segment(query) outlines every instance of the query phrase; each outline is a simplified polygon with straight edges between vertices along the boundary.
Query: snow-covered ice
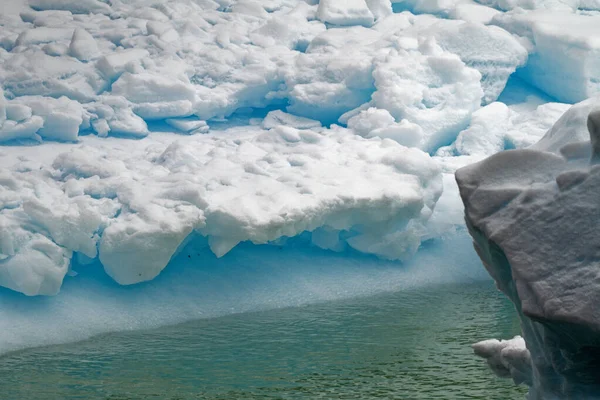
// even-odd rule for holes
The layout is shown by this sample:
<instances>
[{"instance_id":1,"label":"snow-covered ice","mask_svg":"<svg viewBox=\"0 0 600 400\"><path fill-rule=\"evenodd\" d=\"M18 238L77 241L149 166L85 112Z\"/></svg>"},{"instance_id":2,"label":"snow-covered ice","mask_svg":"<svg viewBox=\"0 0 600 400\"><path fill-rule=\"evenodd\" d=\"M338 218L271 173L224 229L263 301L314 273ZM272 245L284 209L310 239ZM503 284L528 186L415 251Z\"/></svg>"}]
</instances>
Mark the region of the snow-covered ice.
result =
<instances>
[{"instance_id":1,"label":"snow-covered ice","mask_svg":"<svg viewBox=\"0 0 600 400\"><path fill-rule=\"evenodd\" d=\"M2 231L2 253L6 255L0 275L3 285L27 294L57 294L73 251L91 258L98 256L109 275L124 285L152 279L165 267L176 250L193 231L206 236L214 253L220 258L240 242L266 243L298 235L305 231L318 233L312 241L319 247L342 249L349 246L362 252L392 259L402 259L414 254L420 242L418 232L431 214L442 189L440 169L430 156L418 149L405 147L389 139L364 139L341 127L330 129L301 129L280 125L269 130L258 128L232 129L219 134L183 136L174 141L171 134L154 135L132 145L121 139L106 140L85 136L78 145L58 145L45 150L48 163L35 158L37 147L27 148L15 159L10 155L0 156L0 164L9 166L2 174L2 225L9 228ZM18 255L34 250L57 261L17 279L12 279L24 266ZM42 247L32 247L40 236L49 241ZM49 256L61 252L60 259ZM328 240L318 239L323 237L326 230Z\"/></svg>"},{"instance_id":2,"label":"snow-covered ice","mask_svg":"<svg viewBox=\"0 0 600 400\"><path fill-rule=\"evenodd\" d=\"M509 33L498 27L403 13L394 15L388 1L321 2L279 1L266 6L250 1L226 3L179 1L161 5L145 2L62 2L37 0L3 12L0 78L2 82L0 139L9 145L0 157L2 169L2 254L1 285L29 295L56 294L75 260L98 258L109 276L124 285L154 279L193 232L207 237L212 252L221 258L240 242L268 243L310 232L313 245L340 252L347 248L393 260L407 260L430 234L427 222L442 191L442 167L427 154L452 141L469 123L481 105L497 99L512 72L527 61L527 50ZM223 129L217 127L228 118L252 109L271 111ZM157 123L163 133L149 134ZM493 42L494 53L485 49ZM42 147L19 147L36 143ZM49 141L66 142L50 146Z\"/></svg>"},{"instance_id":3,"label":"snow-covered ice","mask_svg":"<svg viewBox=\"0 0 600 400\"><path fill-rule=\"evenodd\" d=\"M200 280L222 284L228 276L258 282L247 291L290 289L273 303L277 306L369 293L403 286L382 284L391 274L403 280L418 276L421 283L447 280L450 272L459 278L460 268L428 268L425 264L466 264L475 259L464 234L463 209L453 174L459 168L506 149L532 148L553 152L548 165L560 157L575 158L590 154L590 146L573 142L588 140L581 128L600 91L598 84L600 5L593 1L479 0L167 0L11 0L0 3L0 287L0 327L0 351L83 338L96 333L133 327L140 328L222 313L245 296L224 290L222 303L203 306L210 296L194 292L210 288ZM251 257L254 251L286 264L285 257L298 257L297 270L263 286L262 281L277 268L259 273L235 257ZM343 268L312 268L307 253L352 266L344 279ZM213 266L210 271L178 275L201 242L198 263ZM83 303L110 309L86 320L76 305L88 291L95 296ZM37 335L20 310L45 323L53 333L47 337ZM504 345L492 345L484 352L506 370ZM253 299L242 311L268 307L270 298L248 296ZM300 279L303 269L312 276L305 285L289 285L288 279ZM157 299L137 308L127 304L141 300L146 292ZM357 262L373 273L372 282L360 288L368 273L358 273ZM329 285L338 279L335 296L318 283L321 275ZM67 327L81 317L77 331ZM57 321L43 316L51 309Z\"/></svg>"}]
</instances>

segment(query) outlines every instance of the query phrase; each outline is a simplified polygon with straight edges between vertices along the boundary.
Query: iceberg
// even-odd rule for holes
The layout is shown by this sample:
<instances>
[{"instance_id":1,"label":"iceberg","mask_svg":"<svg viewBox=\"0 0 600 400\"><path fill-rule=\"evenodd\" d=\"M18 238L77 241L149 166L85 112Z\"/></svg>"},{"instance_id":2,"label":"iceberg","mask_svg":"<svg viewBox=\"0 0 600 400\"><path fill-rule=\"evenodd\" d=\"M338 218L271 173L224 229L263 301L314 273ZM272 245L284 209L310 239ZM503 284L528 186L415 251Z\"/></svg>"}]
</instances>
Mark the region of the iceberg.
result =
<instances>
[{"instance_id":1,"label":"iceberg","mask_svg":"<svg viewBox=\"0 0 600 400\"><path fill-rule=\"evenodd\" d=\"M514 303L521 320L523 337L505 341L488 340L474 345L475 352L486 359L496 373L531 386L529 397L533 399L574 398L600 399L599 369L597 363L600 345L600 297L597 241L599 176L597 164L600 157L600 115L598 99L591 99L572 107L533 148L503 152L456 171L456 178L465 207L465 218L477 252L486 268L495 280L499 289ZM581 140L587 125L590 140Z\"/></svg>"}]
</instances>

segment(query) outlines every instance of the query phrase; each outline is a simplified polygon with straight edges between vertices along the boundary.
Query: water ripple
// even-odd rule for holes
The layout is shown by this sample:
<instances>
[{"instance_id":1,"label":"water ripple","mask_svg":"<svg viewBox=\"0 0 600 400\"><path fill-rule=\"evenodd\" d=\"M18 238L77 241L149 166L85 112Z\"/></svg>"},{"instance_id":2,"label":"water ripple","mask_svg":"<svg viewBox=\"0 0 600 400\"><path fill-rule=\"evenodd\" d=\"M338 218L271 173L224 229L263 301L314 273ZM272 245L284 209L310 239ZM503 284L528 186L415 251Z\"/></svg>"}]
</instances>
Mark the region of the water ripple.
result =
<instances>
[{"instance_id":1,"label":"water ripple","mask_svg":"<svg viewBox=\"0 0 600 400\"><path fill-rule=\"evenodd\" d=\"M447 285L418 290L409 290L368 298L331 302L308 306L208 319L156 330L105 335L80 343L26 350L0 357L0 398L8 400L98 399L119 400L166 399L172 400L205 399L415 399L475 399L498 400L525 399L526 390L492 376L482 361L472 355L470 343L490 337L510 337L520 331L512 305L499 295L491 282L463 285Z\"/></svg>"}]
</instances>

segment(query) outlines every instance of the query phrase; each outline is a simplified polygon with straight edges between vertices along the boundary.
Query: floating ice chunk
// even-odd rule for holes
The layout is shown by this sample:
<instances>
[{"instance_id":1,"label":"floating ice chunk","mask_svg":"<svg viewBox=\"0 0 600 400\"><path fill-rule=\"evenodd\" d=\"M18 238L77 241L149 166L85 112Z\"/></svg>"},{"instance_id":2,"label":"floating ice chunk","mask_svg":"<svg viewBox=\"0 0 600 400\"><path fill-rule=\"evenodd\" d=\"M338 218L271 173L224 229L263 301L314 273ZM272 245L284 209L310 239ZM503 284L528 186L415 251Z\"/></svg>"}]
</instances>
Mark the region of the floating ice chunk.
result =
<instances>
[{"instance_id":1,"label":"floating ice chunk","mask_svg":"<svg viewBox=\"0 0 600 400\"><path fill-rule=\"evenodd\" d=\"M265 18L269 15L261 4L261 2L253 0L239 0L231 6L231 11L236 13L254 16L254 17Z\"/></svg>"},{"instance_id":2,"label":"floating ice chunk","mask_svg":"<svg viewBox=\"0 0 600 400\"><path fill-rule=\"evenodd\" d=\"M172 25L168 23L157 21L147 21L147 30L149 34L153 34L157 36L162 40L168 42L172 42L177 40L180 38L178 32L174 29Z\"/></svg>"},{"instance_id":3,"label":"floating ice chunk","mask_svg":"<svg viewBox=\"0 0 600 400\"><path fill-rule=\"evenodd\" d=\"M22 96L13 101L23 104L30 108L35 116L43 117L44 121L43 127L37 132L41 137L52 140L69 141L76 141L79 133L79 128L83 121L83 117L84 109L80 103L64 97L57 99L38 96Z\"/></svg>"},{"instance_id":4,"label":"floating ice chunk","mask_svg":"<svg viewBox=\"0 0 600 400\"><path fill-rule=\"evenodd\" d=\"M452 147L454 152L459 155L488 156L505 149L516 148L524 148L535 144L550 129L570 106L562 103L549 103L543 104L532 110L516 110L507 106L503 103L495 102L473 113L470 127L460 133Z\"/></svg>"},{"instance_id":5,"label":"floating ice chunk","mask_svg":"<svg viewBox=\"0 0 600 400\"><path fill-rule=\"evenodd\" d=\"M488 24L492 21L494 17L500 13L500 11L490 7L480 4L465 2L467 3L457 4L455 8L449 12L449 16L454 19L467 21L475 23Z\"/></svg>"},{"instance_id":6,"label":"floating ice chunk","mask_svg":"<svg viewBox=\"0 0 600 400\"><path fill-rule=\"evenodd\" d=\"M298 49L303 50L311 43L314 37L326 30L325 26L322 22L315 20L308 20L307 15L309 11L309 6L305 3L300 3L291 11L284 15L275 15L259 28L252 32L249 36L253 43L265 47L269 47L279 45L284 45L291 49Z\"/></svg>"},{"instance_id":7,"label":"floating ice chunk","mask_svg":"<svg viewBox=\"0 0 600 400\"><path fill-rule=\"evenodd\" d=\"M13 120L11 121L21 122L31 117L32 116L32 112L31 108L25 105L21 104L10 103L6 105L6 119ZM1 115L2 111L0 111L0 120L3 119ZM0 97L0 103L2 100ZM0 104L0 108L2 107Z\"/></svg>"},{"instance_id":8,"label":"floating ice chunk","mask_svg":"<svg viewBox=\"0 0 600 400\"><path fill-rule=\"evenodd\" d=\"M146 120L162 119L176 117L184 117L193 114L193 102L195 99L195 92L192 86L181 81L170 77L165 77L148 73L141 73L133 74L125 71L120 77L112 86L112 94L122 96L135 104L134 109L135 113Z\"/></svg>"},{"instance_id":9,"label":"floating ice chunk","mask_svg":"<svg viewBox=\"0 0 600 400\"><path fill-rule=\"evenodd\" d=\"M317 13L318 17L321 21L335 25L356 25L371 26L374 22L374 16L364 0L347 0L342 3L334 0L321 0L319 3L319 7Z\"/></svg>"},{"instance_id":10,"label":"floating ice chunk","mask_svg":"<svg viewBox=\"0 0 600 400\"><path fill-rule=\"evenodd\" d=\"M572 14L561 11L539 11L525 12L521 10L517 10L507 13L499 14L492 22L522 37L524 42L529 42L531 55L527 65L517 74L523 79L560 101L570 103L582 101L600 91L599 79L597 66L600 62L600 15L590 15Z\"/></svg>"},{"instance_id":11,"label":"floating ice chunk","mask_svg":"<svg viewBox=\"0 0 600 400\"><path fill-rule=\"evenodd\" d=\"M424 133L418 146L427 151L432 151L453 140L458 131L468 124L472 112L479 108L483 94L480 83L480 72L465 66L458 56L444 51L432 40L423 42L417 51L408 51L404 50L391 54L378 64L373 74L377 90L372 97L374 106L385 109L397 120L405 119L421 127Z\"/></svg>"},{"instance_id":12,"label":"floating ice chunk","mask_svg":"<svg viewBox=\"0 0 600 400\"><path fill-rule=\"evenodd\" d=\"M2 127L7 118L6 100L4 95L4 91L0 85L0 128Z\"/></svg>"},{"instance_id":13,"label":"floating ice chunk","mask_svg":"<svg viewBox=\"0 0 600 400\"><path fill-rule=\"evenodd\" d=\"M177 100L177 101L146 103L137 104L133 105L133 111L143 119L148 121L155 120L160 120L175 117L184 117L192 115L194 111L193 103L188 100Z\"/></svg>"},{"instance_id":14,"label":"floating ice chunk","mask_svg":"<svg viewBox=\"0 0 600 400\"><path fill-rule=\"evenodd\" d=\"M134 103L149 103L164 102L184 100L193 101L195 97L195 92L191 86L179 80L149 73L139 73L133 74L125 71L120 77L112 86L112 93L116 95L120 95Z\"/></svg>"},{"instance_id":15,"label":"floating ice chunk","mask_svg":"<svg viewBox=\"0 0 600 400\"><path fill-rule=\"evenodd\" d=\"M2 216L0 214L0 226L4 226L0 231L0 240L1 244L0 255L8 256L0 259L0 285L25 294L29 296L42 295L56 295L59 291L70 264L71 251L57 245L41 234L33 234L13 226L8 226L1 220ZM15 249L11 252L6 252L7 241L13 241L13 245L20 245L15 240L23 241L24 245ZM12 238L7 233L13 229Z\"/></svg>"},{"instance_id":16,"label":"floating ice chunk","mask_svg":"<svg viewBox=\"0 0 600 400\"><path fill-rule=\"evenodd\" d=\"M109 5L97 0L29 0L29 6L35 10L63 10L72 12L74 14L84 14L97 13L110 14L111 10Z\"/></svg>"},{"instance_id":17,"label":"floating ice chunk","mask_svg":"<svg viewBox=\"0 0 600 400\"><path fill-rule=\"evenodd\" d=\"M54 57L46 54L34 46L22 52L11 53L11 57L2 63L2 67L4 79L3 85L6 92L16 96L36 95L55 97L65 96L75 101L90 101L96 97L96 92L103 86L104 82L92 65L82 63L71 57ZM64 41L67 50L70 39ZM68 36L72 36L72 31Z\"/></svg>"},{"instance_id":18,"label":"floating ice chunk","mask_svg":"<svg viewBox=\"0 0 600 400\"><path fill-rule=\"evenodd\" d=\"M271 129L281 125L288 126L298 129L308 129L321 127L321 122L307 118L301 117L286 113L280 110L276 110L269 112L262 122L262 127L265 129Z\"/></svg>"},{"instance_id":19,"label":"floating ice chunk","mask_svg":"<svg viewBox=\"0 0 600 400\"><path fill-rule=\"evenodd\" d=\"M518 67L524 66L528 58L528 53L524 46L508 32L495 26L484 26L478 23L458 21L442 21L424 30L423 34L433 34L441 47L445 50L458 55L465 64L478 70L482 74L481 83L484 92L483 103L487 104L496 100L504 89L508 79Z\"/></svg>"},{"instance_id":20,"label":"floating ice chunk","mask_svg":"<svg viewBox=\"0 0 600 400\"><path fill-rule=\"evenodd\" d=\"M34 116L26 120L18 122L17 121L7 120L0 128L0 142L15 140L28 139L32 139L37 141L41 140L40 136L36 134L42 127L44 124L44 119L38 116Z\"/></svg>"},{"instance_id":21,"label":"floating ice chunk","mask_svg":"<svg viewBox=\"0 0 600 400\"><path fill-rule=\"evenodd\" d=\"M479 0L480 3L505 11L512 10L516 8L529 9L543 9L567 11L572 11L577 9L580 4L586 8L584 4L586 0L580 1L582 0ZM593 0L590 3L589 9L593 9Z\"/></svg>"},{"instance_id":22,"label":"floating ice chunk","mask_svg":"<svg viewBox=\"0 0 600 400\"><path fill-rule=\"evenodd\" d=\"M415 16L409 13L400 13L389 17L377 23L373 29L396 38L399 47L408 50L417 48L418 40L424 41L428 36L433 36L442 49L458 55L466 65L478 70L482 75L481 85L484 91L483 104L495 101L503 90L509 77L519 67L523 66L527 62L528 52L522 43L508 32L495 26L485 26L478 22L456 21L436 18L430 15L423 15Z\"/></svg>"},{"instance_id":23,"label":"floating ice chunk","mask_svg":"<svg viewBox=\"0 0 600 400\"><path fill-rule=\"evenodd\" d=\"M392 5L390 0L366 0L367 5L376 20L380 20L393 14Z\"/></svg>"},{"instance_id":24,"label":"floating ice chunk","mask_svg":"<svg viewBox=\"0 0 600 400\"><path fill-rule=\"evenodd\" d=\"M69 54L81 61L90 61L98 55L99 51L97 44L95 40L85 29L81 28L77 28L74 32L72 38L69 48Z\"/></svg>"},{"instance_id":25,"label":"floating ice chunk","mask_svg":"<svg viewBox=\"0 0 600 400\"><path fill-rule=\"evenodd\" d=\"M356 115L348 120L348 127L361 136L368 138L373 137L388 138L394 140L403 145L409 147L413 147L418 146L421 142L423 134L421 127L406 120L403 120L397 124L394 118L387 110L372 108L361 111Z\"/></svg>"},{"instance_id":26,"label":"floating ice chunk","mask_svg":"<svg viewBox=\"0 0 600 400\"><path fill-rule=\"evenodd\" d=\"M116 79L119 75L127 70L129 66L137 64L143 59L149 56L149 52L144 49L126 49L128 50L117 51L113 53L106 55L99 59L96 65L98 69L106 79L112 80Z\"/></svg>"},{"instance_id":27,"label":"floating ice chunk","mask_svg":"<svg viewBox=\"0 0 600 400\"><path fill-rule=\"evenodd\" d=\"M150 280L156 277L165 267L177 249L194 228L198 228L202 222L202 214L192 209L188 210L184 207L180 209L169 209L161 208L152 215L146 215L148 210L141 214L130 214L122 218L105 229L99 247L99 257L107 273L117 282L123 285L127 285Z\"/></svg>"},{"instance_id":28,"label":"floating ice chunk","mask_svg":"<svg viewBox=\"0 0 600 400\"><path fill-rule=\"evenodd\" d=\"M206 121L194 119L166 119L165 122L169 125L182 132L189 133L206 133L209 131L209 127Z\"/></svg>"},{"instance_id":29,"label":"floating ice chunk","mask_svg":"<svg viewBox=\"0 0 600 400\"><path fill-rule=\"evenodd\" d=\"M69 11L52 10L42 11L25 10L20 13L21 19L25 22L33 23L34 26L39 27L43 26L52 27L59 27L69 25L73 20L73 14Z\"/></svg>"},{"instance_id":30,"label":"floating ice chunk","mask_svg":"<svg viewBox=\"0 0 600 400\"><path fill-rule=\"evenodd\" d=\"M529 351L527 350L525 340L520 336L516 336L512 339L508 340L500 340L492 339L479 342L472 345L475 354L485 359L494 373L501 377L507 377L512 378L517 385L525 382L531 386L532 384L532 376L531 357Z\"/></svg>"},{"instance_id":31,"label":"floating ice chunk","mask_svg":"<svg viewBox=\"0 0 600 400\"><path fill-rule=\"evenodd\" d=\"M473 113L470 127L459 134L454 145L458 154L465 155L479 155L488 156L503 150L505 145L504 140L504 134L509 128L510 124L511 110L503 103L495 102Z\"/></svg>"},{"instance_id":32,"label":"floating ice chunk","mask_svg":"<svg viewBox=\"0 0 600 400\"><path fill-rule=\"evenodd\" d=\"M106 137L110 131L115 135L122 135L138 137L143 137L147 136L149 132L146 122L139 116L134 113L132 109L132 104L122 97L118 96L101 96L98 102L88 103L85 106L87 112L90 116L91 127L97 132L99 136Z\"/></svg>"},{"instance_id":33,"label":"floating ice chunk","mask_svg":"<svg viewBox=\"0 0 600 400\"><path fill-rule=\"evenodd\" d=\"M124 135L138 137L144 137L149 134L148 127L145 121L134 113L130 108L120 108L115 110L114 117L107 122L111 133L119 135Z\"/></svg>"},{"instance_id":34,"label":"floating ice chunk","mask_svg":"<svg viewBox=\"0 0 600 400\"><path fill-rule=\"evenodd\" d=\"M56 245L93 257L98 242L100 262L118 283L130 284L154 278L163 269L188 236L195 231L207 237L210 247L216 255L223 256L241 241L264 243L321 229L338 231L340 244L318 232L313 242L340 250L348 245L358 250L387 258L405 259L415 252L422 235L420 227L429 217L442 190L440 172L436 163L423 151L405 148L392 140L364 139L343 128L309 130L280 125L270 130L227 134L219 137L201 135L183 136L175 143L150 138L125 144L113 140L100 147L74 147L71 151L56 155L50 167L47 161L49 155L25 171L20 163L10 167L16 177L2 180L0 201L10 205L10 222L19 226L25 223L18 215L26 215L29 222ZM96 115L92 121L114 121L115 115L129 108L103 108L101 103L88 111ZM90 136L82 136L82 142L97 140ZM389 186L390 179L399 184Z\"/></svg>"},{"instance_id":35,"label":"floating ice chunk","mask_svg":"<svg viewBox=\"0 0 600 400\"><path fill-rule=\"evenodd\" d=\"M533 149L558 153L562 152L563 149L571 144L583 143L589 141L589 134L587 130L587 120L590 112L600 106L600 97L593 97L569 108L543 137L536 143L532 147ZM589 147L587 150L587 156L589 156Z\"/></svg>"},{"instance_id":36,"label":"floating ice chunk","mask_svg":"<svg viewBox=\"0 0 600 400\"><path fill-rule=\"evenodd\" d=\"M17 39L15 45L18 46L27 46L36 44L51 43L55 42L66 41L73 36L73 29L69 28L61 28L39 27L34 29L29 29L22 32Z\"/></svg>"}]
</instances>

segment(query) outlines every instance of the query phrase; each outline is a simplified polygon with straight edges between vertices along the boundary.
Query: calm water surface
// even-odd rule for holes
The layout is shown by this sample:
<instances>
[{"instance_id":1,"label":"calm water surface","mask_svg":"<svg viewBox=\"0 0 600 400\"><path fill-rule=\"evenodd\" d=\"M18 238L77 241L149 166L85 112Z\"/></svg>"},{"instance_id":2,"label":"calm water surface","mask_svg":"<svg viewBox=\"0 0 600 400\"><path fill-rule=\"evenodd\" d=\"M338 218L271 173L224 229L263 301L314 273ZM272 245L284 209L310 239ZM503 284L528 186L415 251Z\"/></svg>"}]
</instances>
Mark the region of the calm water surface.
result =
<instances>
[{"instance_id":1,"label":"calm water surface","mask_svg":"<svg viewBox=\"0 0 600 400\"><path fill-rule=\"evenodd\" d=\"M203 320L157 330L106 335L80 343L27 350L0 356L0 398L4 400L103 399L119 400L132 399L413 399L525 399L526 390L494 377L481 360L472 355L470 343L492 337L510 338L519 332L518 322L511 304L498 293L491 282L423 288L365 298Z\"/></svg>"}]
</instances>

